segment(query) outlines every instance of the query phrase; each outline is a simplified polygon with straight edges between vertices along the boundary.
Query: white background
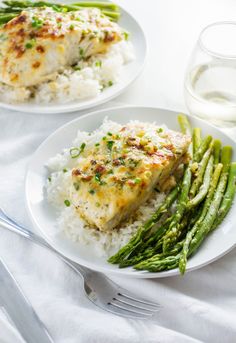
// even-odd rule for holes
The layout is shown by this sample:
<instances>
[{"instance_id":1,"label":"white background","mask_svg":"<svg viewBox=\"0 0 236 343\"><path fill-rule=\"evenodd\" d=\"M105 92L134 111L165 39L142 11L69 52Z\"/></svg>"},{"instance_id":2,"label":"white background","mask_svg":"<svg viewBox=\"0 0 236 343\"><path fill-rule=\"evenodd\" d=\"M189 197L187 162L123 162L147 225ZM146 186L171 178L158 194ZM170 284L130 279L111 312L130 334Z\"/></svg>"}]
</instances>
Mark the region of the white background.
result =
<instances>
[{"instance_id":1,"label":"white background","mask_svg":"<svg viewBox=\"0 0 236 343\"><path fill-rule=\"evenodd\" d=\"M163 305L163 309L154 319L152 323L134 321L116 317L99 310L86 300L81 289L80 280L66 267L51 254L12 234L1 230L0 255L6 262L57 342L70 343L89 343L178 342L191 342L195 339L209 343L234 342L236 335L236 287L236 249L220 260L204 268L181 277L159 280L129 280L114 278L117 282L141 295L154 299ZM148 59L144 72L131 88L124 94L102 108L116 104L129 104L155 106L177 110L184 110L183 87L184 74L191 51L202 28L209 23L220 20L236 20L236 4L235 0L116 0L136 17L145 31L149 47ZM32 115L0 110L0 202L11 216L24 224L29 225L24 206L24 176L28 159L39 144L56 128L79 114L51 115ZM14 343L18 342L13 329L2 313L0 313L0 343L7 342ZM234 135L234 130L230 130L229 134Z\"/></svg>"}]
</instances>

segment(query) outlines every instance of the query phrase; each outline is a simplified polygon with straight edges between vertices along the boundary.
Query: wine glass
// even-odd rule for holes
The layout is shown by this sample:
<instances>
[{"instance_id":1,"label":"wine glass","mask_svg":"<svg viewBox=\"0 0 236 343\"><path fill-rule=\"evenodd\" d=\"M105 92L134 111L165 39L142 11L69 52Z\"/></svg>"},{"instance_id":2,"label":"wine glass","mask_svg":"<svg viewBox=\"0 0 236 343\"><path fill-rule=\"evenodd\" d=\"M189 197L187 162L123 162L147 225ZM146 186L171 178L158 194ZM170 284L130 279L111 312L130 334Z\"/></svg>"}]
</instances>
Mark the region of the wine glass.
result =
<instances>
[{"instance_id":1,"label":"wine glass","mask_svg":"<svg viewBox=\"0 0 236 343\"><path fill-rule=\"evenodd\" d=\"M184 87L186 104L191 114L211 122L215 125L222 127L232 126L236 125L236 22L218 22L210 25L203 29L200 35L192 54L185 78L185 85Z\"/></svg>"}]
</instances>

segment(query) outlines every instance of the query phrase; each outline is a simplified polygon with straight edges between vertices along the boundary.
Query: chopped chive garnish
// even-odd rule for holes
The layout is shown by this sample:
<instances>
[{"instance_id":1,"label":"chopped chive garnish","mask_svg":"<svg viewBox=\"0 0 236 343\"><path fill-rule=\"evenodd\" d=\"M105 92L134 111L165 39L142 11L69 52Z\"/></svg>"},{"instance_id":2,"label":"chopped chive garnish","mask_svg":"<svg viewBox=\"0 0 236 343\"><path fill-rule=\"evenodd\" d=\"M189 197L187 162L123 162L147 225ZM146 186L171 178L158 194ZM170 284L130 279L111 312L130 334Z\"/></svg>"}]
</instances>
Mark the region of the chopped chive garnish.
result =
<instances>
[{"instance_id":1,"label":"chopped chive garnish","mask_svg":"<svg viewBox=\"0 0 236 343\"><path fill-rule=\"evenodd\" d=\"M101 206L100 203L97 202L95 203L96 207L100 207Z\"/></svg>"},{"instance_id":2,"label":"chopped chive garnish","mask_svg":"<svg viewBox=\"0 0 236 343\"><path fill-rule=\"evenodd\" d=\"M68 207L69 207L71 203L70 202L70 201L66 199L65 201L64 199L64 204Z\"/></svg>"},{"instance_id":3,"label":"chopped chive garnish","mask_svg":"<svg viewBox=\"0 0 236 343\"><path fill-rule=\"evenodd\" d=\"M36 40L34 39L32 39L26 43L25 46L26 49L30 49L33 48L34 44L35 46Z\"/></svg>"},{"instance_id":4,"label":"chopped chive garnish","mask_svg":"<svg viewBox=\"0 0 236 343\"><path fill-rule=\"evenodd\" d=\"M82 70L80 69L82 68L78 66L74 66L73 69L73 70L78 71Z\"/></svg>"},{"instance_id":5,"label":"chopped chive garnish","mask_svg":"<svg viewBox=\"0 0 236 343\"><path fill-rule=\"evenodd\" d=\"M110 132L108 132L107 135L111 136L114 135Z\"/></svg>"},{"instance_id":6,"label":"chopped chive garnish","mask_svg":"<svg viewBox=\"0 0 236 343\"><path fill-rule=\"evenodd\" d=\"M33 17L32 20L32 27L37 28L41 28L42 27L44 23L42 22L44 21L36 17Z\"/></svg>"},{"instance_id":7,"label":"chopped chive garnish","mask_svg":"<svg viewBox=\"0 0 236 343\"><path fill-rule=\"evenodd\" d=\"M109 80L108 85L110 88L113 84L113 82L111 81L110 82Z\"/></svg>"},{"instance_id":8,"label":"chopped chive garnish","mask_svg":"<svg viewBox=\"0 0 236 343\"><path fill-rule=\"evenodd\" d=\"M79 182L75 182L74 184L73 182L73 185L76 191L78 191L80 186L79 187Z\"/></svg>"},{"instance_id":9,"label":"chopped chive garnish","mask_svg":"<svg viewBox=\"0 0 236 343\"><path fill-rule=\"evenodd\" d=\"M162 129L161 127L157 129L157 133L159 133L163 132L163 127Z\"/></svg>"},{"instance_id":10,"label":"chopped chive garnish","mask_svg":"<svg viewBox=\"0 0 236 343\"><path fill-rule=\"evenodd\" d=\"M82 143L80 147L80 153L82 153L84 151L86 144L84 143Z\"/></svg>"},{"instance_id":11,"label":"chopped chive garnish","mask_svg":"<svg viewBox=\"0 0 236 343\"><path fill-rule=\"evenodd\" d=\"M102 66L102 62L100 61L96 61L95 64L96 67L101 67Z\"/></svg>"},{"instance_id":12,"label":"chopped chive garnish","mask_svg":"<svg viewBox=\"0 0 236 343\"><path fill-rule=\"evenodd\" d=\"M141 179L139 178L135 178L134 180L135 184L139 184L141 181Z\"/></svg>"},{"instance_id":13,"label":"chopped chive garnish","mask_svg":"<svg viewBox=\"0 0 236 343\"><path fill-rule=\"evenodd\" d=\"M102 139L102 140L106 140L107 138L105 135Z\"/></svg>"},{"instance_id":14,"label":"chopped chive garnish","mask_svg":"<svg viewBox=\"0 0 236 343\"><path fill-rule=\"evenodd\" d=\"M84 54L84 50L81 48L79 48L79 52L80 56L83 56Z\"/></svg>"},{"instance_id":15,"label":"chopped chive garnish","mask_svg":"<svg viewBox=\"0 0 236 343\"><path fill-rule=\"evenodd\" d=\"M95 146L99 146L100 144L101 143L96 143Z\"/></svg>"},{"instance_id":16,"label":"chopped chive garnish","mask_svg":"<svg viewBox=\"0 0 236 343\"><path fill-rule=\"evenodd\" d=\"M100 180L101 176L100 173L96 173L95 176L95 181L99 183L101 182L101 178Z\"/></svg>"},{"instance_id":17,"label":"chopped chive garnish","mask_svg":"<svg viewBox=\"0 0 236 343\"><path fill-rule=\"evenodd\" d=\"M74 25L72 23L69 27L70 30L74 30Z\"/></svg>"},{"instance_id":18,"label":"chopped chive garnish","mask_svg":"<svg viewBox=\"0 0 236 343\"><path fill-rule=\"evenodd\" d=\"M82 143L80 147L81 148L74 147L70 149L70 152L71 158L75 158L79 157L79 155L83 152L86 145L85 143Z\"/></svg>"},{"instance_id":19,"label":"chopped chive garnish","mask_svg":"<svg viewBox=\"0 0 236 343\"><path fill-rule=\"evenodd\" d=\"M51 182L51 177L48 177L48 181Z\"/></svg>"},{"instance_id":20,"label":"chopped chive garnish","mask_svg":"<svg viewBox=\"0 0 236 343\"><path fill-rule=\"evenodd\" d=\"M91 188L88 192L93 195L94 193L95 195L95 191L92 189Z\"/></svg>"},{"instance_id":21,"label":"chopped chive garnish","mask_svg":"<svg viewBox=\"0 0 236 343\"><path fill-rule=\"evenodd\" d=\"M71 148L70 151L71 158L77 158L79 156L80 152L79 148L74 147L76 148Z\"/></svg>"},{"instance_id":22,"label":"chopped chive garnish","mask_svg":"<svg viewBox=\"0 0 236 343\"><path fill-rule=\"evenodd\" d=\"M129 38L129 33L126 31L124 31L123 34L125 40L127 41Z\"/></svg>"},{"instance_id":23,"label":"chopped chive garnish","mask_svg":"<svg viewBox=\"0 0 236 343\"><path fill-rule=\"evenodd\" d=\"M65 167L63 170L63 173L66 173L68 171Z\"/></svg>"},{"instance_id":24,"label":"chopped chive garnish","mask_svg":"<svg viewBox=\"0 0 236 343\"><path fill-rule=\"evenodd\" d=\"M119 157L118 159L119 159L121 165L125 165L125 161L123 157Z\"/></svg>"},{"instance_id":25,"label":"chopped chive garnish","mask_svg":"<svg viewBox=\"0 0 236 343\"><path fill-rule=\"evenodd\" d=\"M109 174L114 174L114 171L113 170L109 170L108 173Z\"/></svg>"},{"instance_id":26,"label":"chopped chive garnish","mask_svg":"<svg viewBox=\"0 0 236 343\"><path fill-rule=\"evenodd\" d=\"M108 141L107 143L107 147L111 152L114 142L115 141Z\"/></svg>"}]
</instances>

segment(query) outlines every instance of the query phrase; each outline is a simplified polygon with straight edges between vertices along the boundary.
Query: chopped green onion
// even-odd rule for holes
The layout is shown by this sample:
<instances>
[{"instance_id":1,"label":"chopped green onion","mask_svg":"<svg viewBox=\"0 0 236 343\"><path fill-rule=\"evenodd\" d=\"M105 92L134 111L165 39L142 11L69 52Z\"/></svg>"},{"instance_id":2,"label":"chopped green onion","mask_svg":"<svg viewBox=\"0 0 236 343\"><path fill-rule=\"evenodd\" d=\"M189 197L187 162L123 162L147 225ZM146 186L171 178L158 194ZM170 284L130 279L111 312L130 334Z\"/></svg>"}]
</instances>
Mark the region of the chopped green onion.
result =
<instances>
[{"instance_id":1,"label":"chopped green onion","mask_svg":"<svg viewBox=\"0 0 236 343\"><path fill-rule=\"evenodd\" d=\"M84 143L82 143L80 147L80 153L82 153L84 151L86 144Z\"/></svg>"},{"instance_id":2,"label":"chopped green onion","mask_svg":"<svg viewBox=\"0 0 236 343\"><path fill-rule=\"evenodd\" d=\"M108 132L107 135L111 136L114 135L110 132Z\"/></svg>"},{"instance_id":3,"label":"chopped green onion","mask_svg":"<svg viewBox=\"0 0 236 343\"><path fill-rule=\"evenodd\" d=\"M73 185L76 191L78 191L80 187L79 182L75 182L74 184L73 182Z\"/></svg>"},{"instance_id":4,"label":"chopped green onion","mask_svg":"<svg viewBox=\"0 0 236 343\"><path fill-rule=\"evenodd\" d=\"M78 71L82 70L80 69L82 68L78 66L74 66L73 69L73 70Z\"/></svg>"},{"instance_id":5,"label":"chopped green onion","mask_svg":"<svg viewBox=\"0 0 236 343\"><path fill-rule=\"evenodd\" d=\"M99 183L101 182L101 177L100 173L96 173L95 176L95 181Z\"/></svg>"},{"instance_id":6,"label":"chopped green onion","mask_svg":"<svg viewBox=\"0 0 236 343\"><path fill-rule=\"evenodd\" d=\"M70 30L74 30L74 26L75 27L72 23L69 27Z\"/></svg>"},{"instance_id":7,"label":"chopped green onion","mask_svg":"<svg viewBox=\"0 0 236 343\"><path fill-rule=\"evenodd\" d=\"M63 170L63 173L66 173L68 171L65 167Z\"/></svg>"},{"instance_id":8,"label":"chopped green onion","mask_svg":"<svg viewBox=\"0 0 236 343\"><path fill-rule=\"evenodd\" d=\"M48 177L48 181L51 182L51 177Z\"/></svg>"},{"instance_id":9,"label":"chopped green onion","mask_svg":"<svg viewBox=\"0 0 236 343\"><path fill-rule=\"evenodd\" d=\"M70 151L71 158L75 158L79 157L80 152L79 148L73 147L75 148L71 148Z\"/></svg>"},{"instance_id":10,"label":"chopped green onion","mask_svg":"<svg viewBox=\"0 0 236 343\"><path fill-rule=\"evenodd\" d=\"M107 138L105 135L102 139L102 140L106 140Z\"/></svg>"},{"instance_id":11,"label":"chopped green onion","mask_svg":"<svg viewBox=\"0 0 236 343\"><path fill-rule=\"evenodd\" d=\"M96 61L95 64L96 67L101 67L102 66L102 62L100 61Z\"/></svg>"},{"instance_id":12,"label":"chopped green onion","mask_svg":"<svg viewBox=\"0 0 236 343\"><path fill-rule=\"evenodd\" d=\"M95 191L92 189L91 188L88 192L93 195L94 193L95 195Z\"/></svg>"},{"instance_id":13,"label":"chopped green onion","mask_svg":"<svg viewBox=\"0 0 236 343\"><path fill-rule=\"evenodd\" d=\"M65 201L64 199L64 204L68 207L69 207L71 203L70 202L70 201L66 199Z\"/></svg>"},{"instance_id":14,"label":"chopped green onion","mask_svg":"<svg viewBox=\"0 0 236 343\"><path fill-rule=\"evenodd\" d=\"M80 149L76 147L71 148L70 151L71 158L75 158L79 157L79 155L83 152L86 145L85 143L82 143L80 147Z\"/></svg>"},{"instance_id":15,"label":"chopped green onion","mask_svg":"<svg viewBox=\"0 0 236 343\"><path fill-rule=\"evenodd\" d=\"M97 202L95 203L96 207L100 207L101 206L100 203Z\"/></svg>"},{"instance_id":16,"label":"chopped green onion","mask_svg":"<svg viewBox=\"0 0 236 343\"><path fill-rule=\"evenodd\" d=\"M33 48L34 44L35 46L36 40L34 39L32 39L26 43L25 46L26 49L30 49Z\"/></svg>"},{"instance_id":17,"label":"chopped green onion","mask_svg":"<svg viewBox=\"0 0 236 343\"><path fill-rule=\"evenodd\" d=\"M162 129L161 127L157 129L157 133L159 133L163 132L163 127Z\"/></svg>"},{"instance_id":18,"label":"chopped green onion","mask_svg":"<svg viewBox=\"0 0 236 343\"><path fill-rule=\"evenodd\" d=\"M107 144L107 148L111 151L114 144L114 141L108 141Z\"/></svg>"},{"instance_id":19,"label":"chopped green onion","mask_svg":"<svg viewBox=\"0 0 236 343\"><path fill-rule=\"evenodd\" d=\"M137 184L141 183L141 179L139 178L135 178L134 180L135 184Z\"/></svg>"},{"instance_id":20,"label":"chopped green onion","mask_svg":"<svg viewBox=\"0 0 236 343\"><path fill-rule=\"evenodd\" d=\"M96 147L101 145L99 144L101 143L96 143L95 145Z\"/></svg>"},{"instance_id":21,"label":"chopped green onion","mask_svg":"<svg viewBox=\"0 0 236 343\"><path fill-rule=\"evenodd\" d=\"M111 81L110 82L109 80L108 85L110 88L113 84L113 82Z\"/></svg>"},{"instance_id":22,"label":"chopped green onion","mask_svg":"<svg viewBox=\"0 0 236 343\"><path fill-rule=\"evenodd\" d=\"M126 31L124 31L123 34L125 40L127 41L129 38L129 33Z\"/></svg>"},{"instance_id":23,"label":"chopped green onion","mask_svg":"<svg viewBox=\"0 0 236 343\"><path fill-rule=\"evenodd\" d=\"M84 50L81 48L79 48L79 53L81 57L84 55Z\"/></svg>"},{"instance_id":24,"label":"chopped green onion","mask_svg":"<svg viewBox=\"0 0 236 343\"><path fill-rule=\"evenodd\" d=\"M32 27L36 28L38 29L42 27L44 23L43 20L40 19L36 17L33 17L32 20Z\"/></svg>"}]
</instances>

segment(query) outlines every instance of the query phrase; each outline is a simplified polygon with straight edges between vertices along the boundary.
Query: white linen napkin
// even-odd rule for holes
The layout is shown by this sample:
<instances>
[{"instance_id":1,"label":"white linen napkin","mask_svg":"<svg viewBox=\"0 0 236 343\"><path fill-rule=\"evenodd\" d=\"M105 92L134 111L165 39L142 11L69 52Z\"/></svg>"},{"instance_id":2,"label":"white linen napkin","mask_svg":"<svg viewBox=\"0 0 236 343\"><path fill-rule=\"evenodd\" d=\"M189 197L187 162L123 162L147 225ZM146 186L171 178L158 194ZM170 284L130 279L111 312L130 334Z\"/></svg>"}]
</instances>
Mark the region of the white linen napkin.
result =
<instances>
[{"instance_id":1,"label":"white linen napkin","mask_svg":"<svg viewBox=\"0 0 236 343\"><path fill-rule=\"evenodd\" d=\"M181 277L151 280L138 280L113 278L116 282L142 296L147 297L161 303L164 307L151 322L137 321L118 317L100 310L86 299L82 290L81 280L65 265L49 252L14 234L0 228L0 254L18 281L40 317L50 331L56 342L65 343L98 343L179 342L192 342L196 340L210 342L222 342L223 336L225 342L233 342L236 336L235 315L235 290L236 268L234 262L236 255L235 250L220 260L202 269ZM75 118L78 114L52 115L39 115L23 114L0 110L0 125L1 129L0 144L0 203L12 218L32 229L25 211L24 200L24 177L27 163L31 155L40 143L55 129L70 119ZM20 342L19 335L4 314L0 314L0 342L15 343Z\"/></svg>"}]
</instances>

